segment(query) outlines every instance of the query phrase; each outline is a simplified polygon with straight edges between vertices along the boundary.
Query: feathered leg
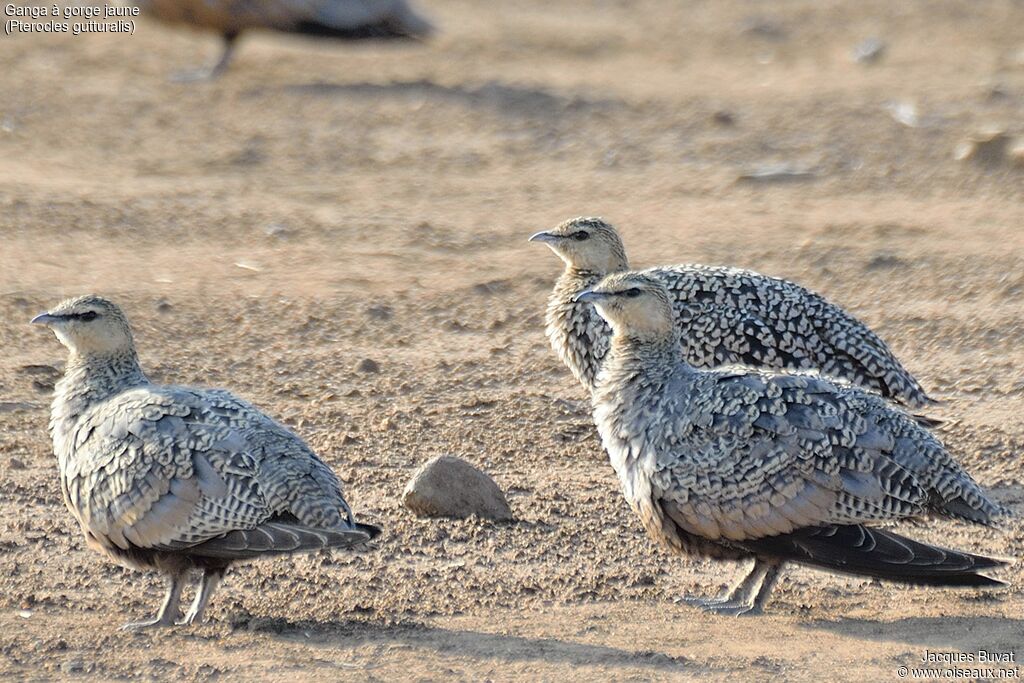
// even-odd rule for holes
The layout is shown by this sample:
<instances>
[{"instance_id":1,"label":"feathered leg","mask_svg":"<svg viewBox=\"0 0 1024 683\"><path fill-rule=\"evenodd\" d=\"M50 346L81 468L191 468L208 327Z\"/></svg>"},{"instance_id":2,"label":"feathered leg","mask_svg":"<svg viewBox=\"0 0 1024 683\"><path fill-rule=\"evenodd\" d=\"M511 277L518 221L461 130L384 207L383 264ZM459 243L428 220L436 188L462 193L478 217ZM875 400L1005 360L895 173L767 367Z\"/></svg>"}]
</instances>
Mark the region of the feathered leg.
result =
<instances>
[{"instance_id":1,"label":"feathered leg","mask_svg":"<svg viewBox=\"0 0 1024 683\"><path fill-rule=\"evenodd\" d=\"M193 82L215 80L224 72L231 60L235 49L239 32L228 32L223 34L224 47L219 60L211 66L177 74L171 78L176 82Z\"/></svg>"},{"instance_id":2,"label":"feathered leg","mask_svg":"<svg viewBox=\"0 0 1024 683\"><path fill-rule=\"evenodd\" d=\"M191 625L195 623L201 624L209 601L226 572L225 568L205 570L190 608L178 625Z\"/></svg>"},{"instance_id":3,"label":"feathered leg","mask_svg":"<svg viewBox=\"0 0 1024 683\"><path fill-rule=\"evenodd\" d=\"M162 627L174 625L178 615L181 594L185 578L185 573L170 574L168 590L163 603L155 618L147 621L129 623L122 626L121 630L136 630L153 627Z\"/></svg>"}]
</instances>

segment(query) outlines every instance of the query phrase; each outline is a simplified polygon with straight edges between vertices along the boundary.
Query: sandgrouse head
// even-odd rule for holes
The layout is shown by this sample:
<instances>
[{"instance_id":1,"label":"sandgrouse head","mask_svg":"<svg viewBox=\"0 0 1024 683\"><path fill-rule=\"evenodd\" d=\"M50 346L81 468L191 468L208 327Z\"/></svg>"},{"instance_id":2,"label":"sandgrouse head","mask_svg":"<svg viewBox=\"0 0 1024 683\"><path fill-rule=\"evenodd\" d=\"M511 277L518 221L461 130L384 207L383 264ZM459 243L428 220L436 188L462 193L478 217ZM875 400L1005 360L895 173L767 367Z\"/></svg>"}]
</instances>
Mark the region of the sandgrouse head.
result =
<instances>
[{"instance_id":1,"label":"sandgrouse head","mask_svg":"<svg viewBox=\"0 0 1024 683\"><path fill-rule=\"evenodd\" d=\"M32 323L45 325L52 330L60 342L72 352L81 356L112 355L133 350L133 342L130 327L124 314L117 305L97 295L87 295L66 300L32 319Z\"/></svg>"},{"instance_id":2,"label":"sandgrouse head","mask_svg":"<svg viewBox=\"0 0 1024 683\"><path fill-rule=\"evenodd\" d=\"M626 269L628 265L623 244L615 228L601 218L591 217L578 217L566 221L551 230L539 232L530 237L530 241L546 243L570 268L604 274Z\"/></svg>"},{"instance_id":3,"label":"sandgrouse head","mask_svg":"<svg viewBox=\"0 0 1024 683\"><path fill-rule=\"evenodd\" d=\"M641 338L670 336L674 327L672 307L668 292L662 284L650 276L632 272L610 274L595 286L579 294L575 301L592 303L617 334Z\"/></svg>"}]
</instances>

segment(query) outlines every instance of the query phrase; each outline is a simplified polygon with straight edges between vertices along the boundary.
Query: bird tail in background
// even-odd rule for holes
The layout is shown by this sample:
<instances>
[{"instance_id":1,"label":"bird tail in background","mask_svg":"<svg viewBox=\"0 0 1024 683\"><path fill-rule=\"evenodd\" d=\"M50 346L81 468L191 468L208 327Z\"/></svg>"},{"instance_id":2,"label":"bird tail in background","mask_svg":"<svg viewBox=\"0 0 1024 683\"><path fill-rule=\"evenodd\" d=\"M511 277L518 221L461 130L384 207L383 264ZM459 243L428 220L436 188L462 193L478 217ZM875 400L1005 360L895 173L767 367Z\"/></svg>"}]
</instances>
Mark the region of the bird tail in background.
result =
<instances>
[{"instance_id":1,"label":"bird tail in background","mask_svg":"<svg viewBox=\"0 0 1024 683\"><path fill-rule=\"evenodd\" d=\"M297 23L293 31L297 33L352 40L425 39L434 34L435 27L403 0L387 2L360 0L350 0L346 2L329 2L313 16Z\"/></svg>"},{"instance_id":2,"label":"bird tail in background","mask_svg":"<svg viewBox=\"0 0 1024 683\"><path fill-rule=\"evenodd\" d=\"M875 577L880 579L916 585L993 587L1004 586L1003 582L980 573L1006 565L1006 561L921 543L889 531L857 525L842 525L799 530L789 534L743 543L752 551L839 572Z\"/></svg>"}]
</instances>

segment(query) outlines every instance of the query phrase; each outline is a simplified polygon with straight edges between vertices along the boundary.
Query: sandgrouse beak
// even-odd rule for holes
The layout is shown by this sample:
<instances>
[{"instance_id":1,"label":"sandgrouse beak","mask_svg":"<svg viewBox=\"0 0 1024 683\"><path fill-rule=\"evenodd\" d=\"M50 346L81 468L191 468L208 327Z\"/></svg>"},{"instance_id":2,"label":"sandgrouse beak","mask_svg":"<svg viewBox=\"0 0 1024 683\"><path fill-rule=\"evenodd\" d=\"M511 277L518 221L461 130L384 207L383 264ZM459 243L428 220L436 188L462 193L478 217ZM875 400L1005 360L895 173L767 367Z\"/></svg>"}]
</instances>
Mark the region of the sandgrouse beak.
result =
<instances>
[{"instance_id":1,"label":"sandgrouse beak","mask_svg":"<svg viewBox=\"0 0 1024 683\"><path fill-rule=\"evenodd\" d=\"M579 302L592 303L600 301L609 296L605 293L587 289L581 292L574 297L574 302Z\"/></svg>"},{"instance_id":2,"label":"sandgrouse beak","mask_svg":"<svg viewBox=\"0 0 1024 683\"><path fill-rule=\"evenodd\" d=\"M560 238L560 236L547 231L543 231L533 234L528 241L533 242L540 242L550 244L557 242Z\"/></svg>"},{"instance_id":3,"label":"sandgrouse beak","mask_svg":"<svg viewBox=\"0 0 1024 683\"><path fill-rule=\"evenodd\" d=\"M44 312L34 317L30 322L30 324L34 324L49 325L57 322L61 319L57 316L54 316L46 312Z\"/></svg>"}]
</instances>

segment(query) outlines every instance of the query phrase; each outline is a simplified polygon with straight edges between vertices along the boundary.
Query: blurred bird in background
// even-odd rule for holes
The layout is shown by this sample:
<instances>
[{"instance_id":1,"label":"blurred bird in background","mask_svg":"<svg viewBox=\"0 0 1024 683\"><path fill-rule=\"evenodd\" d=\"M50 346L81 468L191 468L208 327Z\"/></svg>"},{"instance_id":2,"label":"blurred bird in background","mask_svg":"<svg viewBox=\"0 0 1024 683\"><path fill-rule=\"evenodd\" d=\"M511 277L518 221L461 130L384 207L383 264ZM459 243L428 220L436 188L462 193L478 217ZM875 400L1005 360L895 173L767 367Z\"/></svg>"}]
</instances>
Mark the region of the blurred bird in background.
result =
<instances>
[{"instance_id":1,"label":"blurred bird in background","mask_svg":"<svg viewBox=\"0 0 1024 683\"><path fill-rule=\"evenodd\" d=\"M174 80L184 81L211 80L221 75L229 64L239 37L245 30L264 29L344 40L425 39L433 33L435 27L404 0L134 0L144 13L161 21L219 32L223 38L224 47L220 58L211 66L177 75Z\"/></svg>"}]
</instances>

